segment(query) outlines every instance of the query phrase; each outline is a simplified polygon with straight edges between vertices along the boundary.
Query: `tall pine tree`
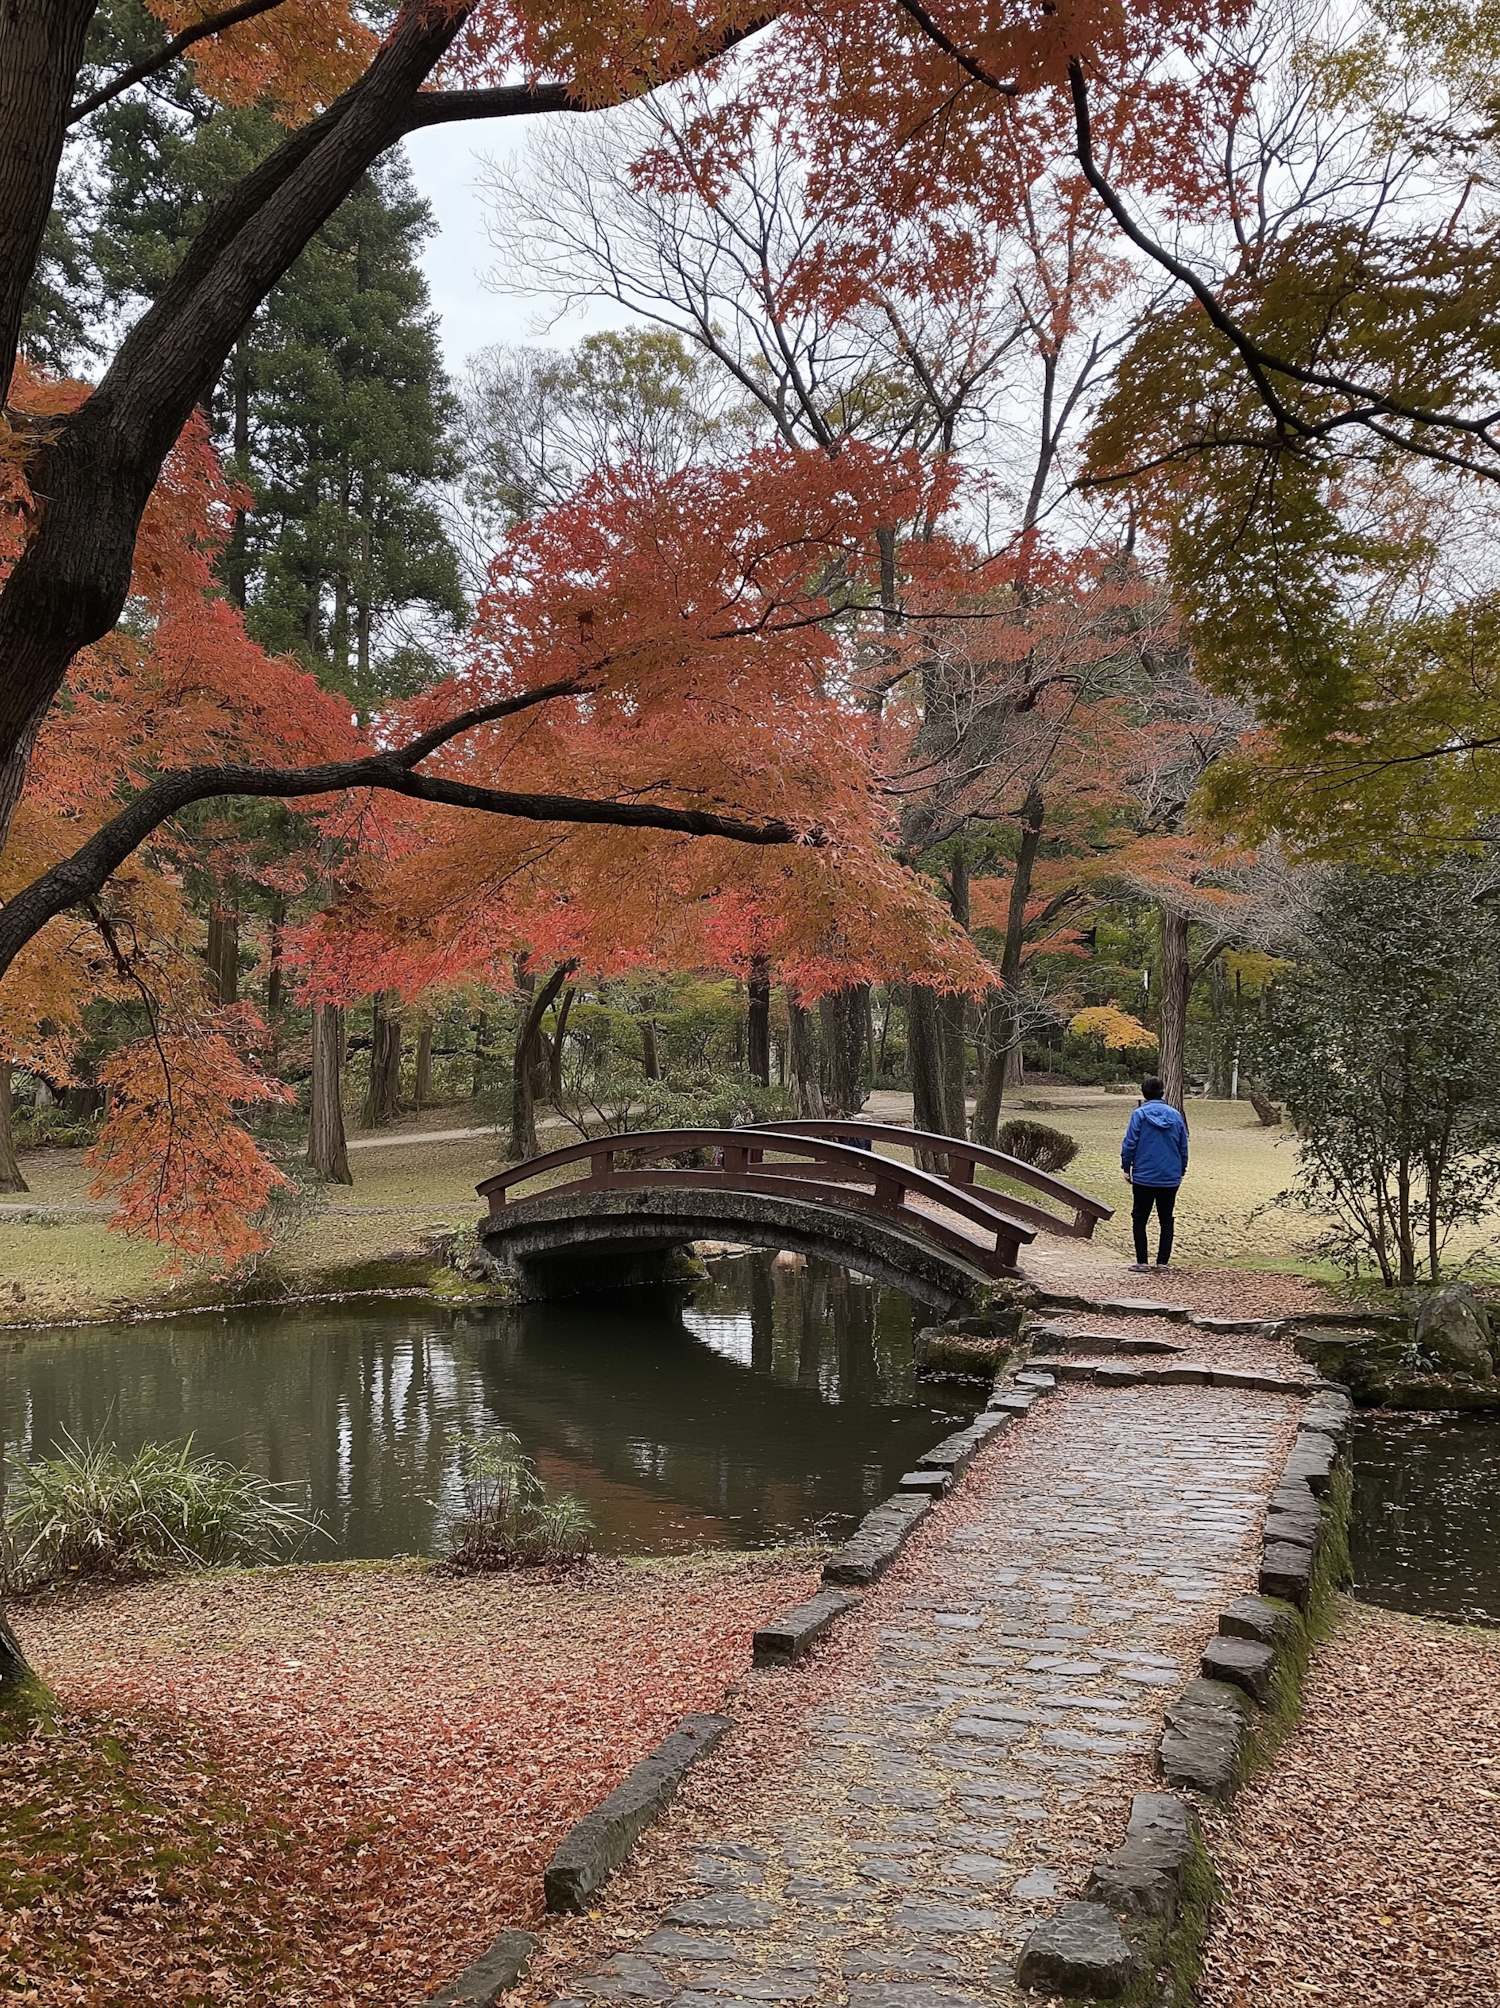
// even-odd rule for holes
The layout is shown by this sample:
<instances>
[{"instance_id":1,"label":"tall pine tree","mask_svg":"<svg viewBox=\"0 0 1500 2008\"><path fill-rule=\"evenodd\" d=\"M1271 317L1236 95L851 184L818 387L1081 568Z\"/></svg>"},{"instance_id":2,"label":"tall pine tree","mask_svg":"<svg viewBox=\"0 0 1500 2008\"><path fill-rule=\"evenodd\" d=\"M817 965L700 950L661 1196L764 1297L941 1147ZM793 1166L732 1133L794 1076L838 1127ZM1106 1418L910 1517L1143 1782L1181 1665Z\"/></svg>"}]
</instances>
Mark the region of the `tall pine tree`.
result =
<instances>
[{"instance_id":1,"label":"tall pine tree","mask_svg":"<svg viewBox=\"0 0 1500 2008\"><path fill-rule=\"evenodd\" d=\"M257 640L299 658L367 714L388 697L408 694L434 673L443 636L465 617L458 563L435 503L435 486L456 474L456 401L441 366L437 329L417 257L432 222L398 153L369 173L259 311L234 350L210 402L214 439L227 464L256 500L236 527L222 566L226 589L245 608ZM130 319L159 294L212 204L283 136L269 108L227 109L198 92L189 60L109 107L91 123L92 156L64 176L28 321L28 351L54 368L87 362L90 328ZM136 0L104 0L92 30L91 55L102 77L159 47L160 28Z\"/></svg>"}]
</instances>

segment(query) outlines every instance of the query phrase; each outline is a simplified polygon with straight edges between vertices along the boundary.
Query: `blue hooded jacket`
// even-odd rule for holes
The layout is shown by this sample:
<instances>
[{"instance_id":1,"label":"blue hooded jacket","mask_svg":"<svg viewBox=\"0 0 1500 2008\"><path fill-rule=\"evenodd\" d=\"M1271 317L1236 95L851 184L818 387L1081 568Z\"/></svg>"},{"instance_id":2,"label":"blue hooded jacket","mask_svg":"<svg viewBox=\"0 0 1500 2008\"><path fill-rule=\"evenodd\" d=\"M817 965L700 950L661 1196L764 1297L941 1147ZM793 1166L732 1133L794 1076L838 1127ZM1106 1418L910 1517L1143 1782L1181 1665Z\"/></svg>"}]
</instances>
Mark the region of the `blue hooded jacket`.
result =
<instances>
[{"instance_id":1,"label":"blue hooded jacket","mask_svg":"<svg viewBox=\"0 0 1500 2008\"><path fill-rule=\"evenodd\" d=\"M1161 1098L1144 1102L1132 1113L1122 1145L1121 1165L1136 1184L1155 1187L1176 1187L1181 1183L1188 1164L1189 1140L1187 1124L1181 1113Z\"/></svg>"}]
</instances>

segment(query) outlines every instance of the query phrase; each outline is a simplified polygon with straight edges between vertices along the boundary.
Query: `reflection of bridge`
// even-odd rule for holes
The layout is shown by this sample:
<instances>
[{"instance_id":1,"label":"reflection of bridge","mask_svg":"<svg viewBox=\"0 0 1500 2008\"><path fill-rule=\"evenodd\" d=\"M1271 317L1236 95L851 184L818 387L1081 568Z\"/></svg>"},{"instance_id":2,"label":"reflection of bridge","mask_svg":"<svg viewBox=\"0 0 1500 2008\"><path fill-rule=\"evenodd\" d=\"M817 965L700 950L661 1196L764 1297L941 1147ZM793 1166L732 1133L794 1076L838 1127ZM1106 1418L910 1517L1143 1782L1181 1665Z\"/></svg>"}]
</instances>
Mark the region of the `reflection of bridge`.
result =
<instances>
[{"instance_id":1,"label":"reflection of bridge","mask_svg":"<svg viewBox=\"0 0 1500 2008\"><path fill-rule=\"evenodd\" d=\"M698 1239L724 1239L811 1254L863 1271L947 1312L992 1278L1015 1274L1018 1251L1039 1232L1086 1237L1113 1209L1027 1163L980 1144L876 1123L833 1119L798 1121L756 1128L695 1128L603 1136L533 1158L479 1185L491 1212L479 1231L489 1255L522 1299L533 1300L659 1278L672 1251ZM946 1174L922 1169L887 1154L894 1146L948 1165ZM1058 1202L1066 1211L1054 1212L1007 1188L1018 1186ZM1005 1186L978 1183L981 1169L999 1176Z\"/></svg>"}]
</instances>

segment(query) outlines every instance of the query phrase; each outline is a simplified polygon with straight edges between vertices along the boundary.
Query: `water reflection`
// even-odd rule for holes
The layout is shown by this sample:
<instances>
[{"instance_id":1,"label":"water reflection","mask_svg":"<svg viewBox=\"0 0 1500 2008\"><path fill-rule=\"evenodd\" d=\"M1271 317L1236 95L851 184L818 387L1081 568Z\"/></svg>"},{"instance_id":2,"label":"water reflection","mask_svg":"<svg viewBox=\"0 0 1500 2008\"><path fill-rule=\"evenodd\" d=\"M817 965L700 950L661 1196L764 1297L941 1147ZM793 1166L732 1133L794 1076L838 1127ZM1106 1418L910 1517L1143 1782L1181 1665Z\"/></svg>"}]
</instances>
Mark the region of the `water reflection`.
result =
<instances>
[{"instance_id":1,"label":"water reflection","mask_svg":"<svg viewBox=\"0 0 1500 2008\"><path fill-rule=\"evenodd\" d=\"M1359 1420L1354 1436L1355 1502L1351 1549L1356 1594L1366 1601L1397 1610L1500 1624L1500 1420L1443 1415Z\"/></svg>"},{"instance_id":2,"label":"water reflection","mask_svg":"<svg viewBox=\"0 0 1500 2008\"><path fill-rule=\"evenodd\" d=\"M102 1434L128 1452L147 1440L182 1439L300 1488L332 1536L312 1548L319 1557L430 1553L457 1492L457 1438L512 1427L548 1482L581 1493L595 1515L606 1551L659 1551L700 1544L755 1546L804 1531L843 1532L962 1411L953 1398L917 1400L911 1359L912 1307L906 1297L826 1265L755 1255L718 1261L691 1299L637 1292L503 1312L361 1303L193 1317L137 1325L12 1335L0 1343L0 1389L6 1457L49 1455L65 1437Z\"/></svg>"}]
</instances>

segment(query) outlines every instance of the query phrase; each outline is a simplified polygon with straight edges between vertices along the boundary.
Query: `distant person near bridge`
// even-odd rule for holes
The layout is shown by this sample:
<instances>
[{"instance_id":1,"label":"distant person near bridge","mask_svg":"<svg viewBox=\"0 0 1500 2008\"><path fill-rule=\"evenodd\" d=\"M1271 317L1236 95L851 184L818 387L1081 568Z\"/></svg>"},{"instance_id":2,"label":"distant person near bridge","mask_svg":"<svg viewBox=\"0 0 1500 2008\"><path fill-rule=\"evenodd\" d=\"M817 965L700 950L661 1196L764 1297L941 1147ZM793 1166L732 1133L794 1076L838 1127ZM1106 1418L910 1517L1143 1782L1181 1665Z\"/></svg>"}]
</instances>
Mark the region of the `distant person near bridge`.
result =
<instances>
[{"instance_id":1,"label":"distant person near bridge","mask_svg":"<svg viewBox=\"0 0 1500 2008\"><path fill-rule=\"evenodd\" d=\"M1135 1273L1149 1272L1147 1230L1153 1207L1159 1219L1159 1238L1155 1267L1160 1270L1168 1267L1174 1241L1176 1197L1188 1166L1189 1134L1184 1116L1163 1099L1163 1083L1153 1076L1142 1081L1143 1103L1132 1113L1122 1144L1121 1159L1124 1175L1133 1188L1132 1223L1136 1261L1129 1266Z\"/></svg>"}]
</instances>

